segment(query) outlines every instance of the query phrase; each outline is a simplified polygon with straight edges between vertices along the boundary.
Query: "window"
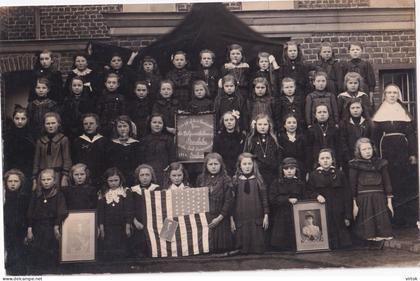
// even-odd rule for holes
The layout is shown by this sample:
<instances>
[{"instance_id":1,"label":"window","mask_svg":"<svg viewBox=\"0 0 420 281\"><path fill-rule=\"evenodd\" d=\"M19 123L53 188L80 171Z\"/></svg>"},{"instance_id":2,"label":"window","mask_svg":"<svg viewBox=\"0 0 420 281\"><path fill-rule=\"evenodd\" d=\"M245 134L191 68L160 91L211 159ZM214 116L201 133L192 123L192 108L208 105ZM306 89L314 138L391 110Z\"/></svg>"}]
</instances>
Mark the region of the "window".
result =
<instances>
[{"instance_id":1,"label":"window","mask_svg":"<svg viewBox=\"0 0 420 281\"><path fill-rule=\"evenodd\" d=\"M407 106L408 110L414 118L416 118L417 110L416 106L417 98L416 100L415 77L415 69L403 69L401 70L380 70L379 74L380 84L380 91L383 92L385 86L390 83L394 83L400 87L402 94L403 103Z\"/></svg>"}]
</instances>

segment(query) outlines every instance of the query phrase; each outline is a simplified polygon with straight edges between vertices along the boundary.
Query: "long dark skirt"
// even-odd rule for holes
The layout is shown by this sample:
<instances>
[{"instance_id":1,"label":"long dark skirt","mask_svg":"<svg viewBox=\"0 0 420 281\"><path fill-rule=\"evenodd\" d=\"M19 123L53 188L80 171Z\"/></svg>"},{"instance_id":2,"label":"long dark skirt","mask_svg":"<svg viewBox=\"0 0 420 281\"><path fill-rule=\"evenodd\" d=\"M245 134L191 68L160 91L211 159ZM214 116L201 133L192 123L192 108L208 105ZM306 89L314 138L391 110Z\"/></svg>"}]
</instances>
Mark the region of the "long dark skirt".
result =
<instances>
[{"instance_id":1,"label":"long dark skirt","mask_svg":"<svg viewBox=\"0 0 420 281\"><path fill-rule=\"evenodd\" d=\"M105 232L105 236L102 245L102 255L103 259L108 260L116 260L121 259L127 256L127 237L125 233L125 224L116 224L114 225L105 225L104 228Z\"/></svg>"},{"instance_id":2,"label":"long dark skirt","mask_svg":"<svg viewBox=\"0 0 420 281\"><path fill-rule=\"evenodd\" d=\"M43 268L53 266L58 263L58 258L59 246L58 241L55 237L54 232L54 225L52 222L40 221L35 221L32 227L34 238L32 242L28 245L29 255L29 261L31 265L37 268Z\"/></svg>"},{"instance_id":3,"label":"long dark skirt","mask_svg":"<svg viewBox=\"0 0 420 281\"><path fill-rule=\"evenodd\" d=\"M369 193L358 194L356 201L359 209L358 215L356 218L354 230L357 237L361 239L368 239L378 237L393 237L389 213L389 211L386 205L386 198L382 192L371 192Z\"/></svg>"},{"instance_id":4,"label":"long dark skirt","mask_svg":"<svg viewBox=\"0 0 420 281\"><path fill-rule=\"evenodd\" d=\"M271 227L272 229L270 242L271 246L275 247L275 249L282 250L290 250L295 249L296 244L295 239L295 233L294 229L292 208L289 204L273 211L274 215L272 221Z\"/></svg>"},{"instance_id":5,"label":"long dark skirt","mask_svg":"<svg viewBox=\"0 0 420 281\"><path fill-rule=\"evenodd\" d=\"M252 253L264 253L265 249L265 238L264 231L262 227L262 219L258 222L253 219L246 221L235 221L236 227L236 248L240 250L243 254Z\"/></svg>"},{"instance_id":6,"label":"long dark skirt","mask_svg":"<svg viewBox=\"0 0 420 281\"><path fill-rule=\"evenodd\" d=\"M144 227L142 230L138 230L134 228L134 232L132 236L129 238L129 242L128 253L130 257L138 257L136 258L144 257L148 256L149 248L148 250L147 244L147 240Z\"/></svg>"},{"instance_id":7,"label":"long dark skirt","mask_svg":"<svg viewBox=\"0 0 420 281\"><path fill-rule=\"evenodd\" d=\"M230 221L229 217L225 217L215 228L211 228L209 235L210 251L214 253L219 253L226 252L232 250L233 246L233 236L230 229ZM217 216L211 216L208 221L209 223Z\"/></svg>"}]
</instances>

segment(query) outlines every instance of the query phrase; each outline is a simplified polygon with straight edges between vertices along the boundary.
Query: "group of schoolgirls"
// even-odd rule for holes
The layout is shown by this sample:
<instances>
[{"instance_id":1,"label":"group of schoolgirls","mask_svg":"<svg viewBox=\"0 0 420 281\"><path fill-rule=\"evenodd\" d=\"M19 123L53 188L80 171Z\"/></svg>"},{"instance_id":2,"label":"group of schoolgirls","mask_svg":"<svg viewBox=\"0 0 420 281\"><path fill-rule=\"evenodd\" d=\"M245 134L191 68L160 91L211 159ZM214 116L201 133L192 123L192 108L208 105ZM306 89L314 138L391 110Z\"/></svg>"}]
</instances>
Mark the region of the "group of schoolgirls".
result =
<instances>
[{"instance_id":1,"label":"group of schoolgirls","mask_svg":"<svg viewBox=\"0 0 420 281\"><path fill-rule=\"evenodd\" d=\"M228 47L228 60L219 72L214 66L215 54L210 50L200 51L200 66L193 71L187 69L187 55L179 50L171 58L174 67L164 78L160 76L157 62L151 57L144 58L137 72L131 66L136 54L132 55L125 66L119 54L112 55L108 66L99 73L89 67L89 55L76 54L73 68L62 88L61 73L53 68L52 52L44 51L39 55L39 65L33 72L34 80L27 109L17 106L13 115L13 121L5 137L6 197L5 211L19 214L5 218L6 232L19 233L5 240L11 253L22 251L22 241L32 245L32 253L45 255L45 259L32 258L34 262L44 263L57 258L60 225L71 209L97 209L101 255L109 259L140 255L147 251L144 229L145 213L142 198L144 190L181 189L191 186L209 186L210 198L209 226L212 252L261 253L271 247L281 250L294 249L294 235L291 206L302 199L313 199L326 205L330 248L351 246L350 229L361 239L376 241L393 238L387 210L392 214L392 190L385 160L380 159L376 153L370 119L373 113L372 98L375 81L371 64L361 59L362 47L358 42L349 45L350 62L339 63L334 57L330 43L321 43L320 60L310 66L303 63L298 43L288 42L284 47L284 58L280 64L268 53L258 53L258 71L251 73L241 46L234 44ZM186 165L176 162L174 138L175 128L175 114L182 112L198 113L214 112L218 123L212 152L206 156L202 168L193 172L199 175L190 182ZM32 177L32 183L23 180ZM13 261L13 253L7 260Z\"/></svg>"}]
</instances>

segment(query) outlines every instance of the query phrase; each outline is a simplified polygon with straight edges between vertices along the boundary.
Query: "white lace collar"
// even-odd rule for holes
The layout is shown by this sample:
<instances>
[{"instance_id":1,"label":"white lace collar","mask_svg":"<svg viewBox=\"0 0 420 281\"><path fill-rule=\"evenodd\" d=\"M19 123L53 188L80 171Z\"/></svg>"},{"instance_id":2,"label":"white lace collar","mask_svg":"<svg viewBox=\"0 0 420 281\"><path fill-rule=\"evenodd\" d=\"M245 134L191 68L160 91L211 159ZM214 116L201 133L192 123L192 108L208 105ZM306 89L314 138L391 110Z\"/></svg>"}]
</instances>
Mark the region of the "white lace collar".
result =
<instances>
[{"instance_id":1,"label":"white lace collar","mask_svg":"<svg viewBox=\"0 0 420 281\"><path fill-rule=\"evenodd\" d=\"M145 188L141 188L140 185L136 185L136 186L131 187L131 191L136 193L140 195L144 194L143 193L142 189L143 189ZM156 190L159 186L159 185L152 183L151 184L146 190L151 191L152 191Z\"/></svg>"},{"instance_id":2,"label":"white lace collar","mask_svg":"<svg viewBox=\"0 0 420 281\"><path fill-rule=\"evenodd\" d=\"M114 203L112 202L119 203L120 199L120 195L121 196L125 198L126 197L126 193L123 187L119 187L115 189L109 189L105 194L106 203L109 204Z\"/></svg>"},{"instance_id":3,"label":"white lace collar","mask_svg":"<svg viewBox=\"0 0 420 281\"><path fill-rule=\"evenodd\" d=\"M412 121L410 117L408 115L406 111L401 104L397 102L393 104L384 101L379 108L372 119L372 120L377 122L394 121L399 121L410 122Z\"/></svg>"},{"instance_id":4,"label":"white lace collar","mask_svg":"<svg viewBox=\"0 0 420 281\"><path fill-rule=\"evenodd\" d=\"M236 65L231 62L227 63L225 63L224 67L228 69L239 68L249 68L249 65L246 63L242 62Z\"/></svg>"},{"instance_id":5,"label":"white lace collar","mask_svg":"<svg viewBox=\"0 0 420 281\"><path fill-rule=\"evenodd\" d=\"M91 73L92 71L92 70L88 68L83 71L79 71L76 67L74 70L73 68L73 73L74 73L79 76L84 76Z\"/></svg>"},{"instance_id":6,"label":"white lace collar","mask_svg":"<svg viewBox=\"0 0 420 281\"><path fill-rule=\"evenodd\" d=\"M297 136L296 132L292 133L286 132L286 134L288 138L289 141L294 142L296 141L296 136Z\"/></svg>"}]
</instances>

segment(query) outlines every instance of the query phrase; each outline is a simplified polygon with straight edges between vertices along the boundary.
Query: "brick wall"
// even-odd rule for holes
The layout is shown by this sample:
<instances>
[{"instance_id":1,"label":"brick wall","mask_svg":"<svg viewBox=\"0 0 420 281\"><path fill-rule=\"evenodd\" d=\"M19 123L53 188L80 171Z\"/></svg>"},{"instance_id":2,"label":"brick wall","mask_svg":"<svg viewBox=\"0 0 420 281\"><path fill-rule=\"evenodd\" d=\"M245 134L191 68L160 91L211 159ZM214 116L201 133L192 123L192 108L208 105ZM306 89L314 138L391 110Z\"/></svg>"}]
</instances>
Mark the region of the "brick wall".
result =
<instances>
[{"instance_id":1,"label":"brick wall","mask_svg":"<svg viewBox=\"0 0 420 281\"><path fill-rule=\"evenodd\" d=\"M104 22L102 13L111 12L117 12L122 11L122 5L79 5L75 6L48 6L42 7L40 11L41 31L41 38L93 38L108 37L108 29Z\"/></svg>"},{"instance_id":2,"label":"brick wall","mask_svg":"<svg viewBox=\"0 0 420 281\"><path fill-rule=\"evenodd\" d=\"M2 24L0 39L3 40L26 39L35 39L35 7L1 7L0 10L1 26Z\"/></svg>"},{"instance_id":3,"label":"brick wall","mask_svg":"<svg viewBox=\"0 0 420 281\"><path fill-rule=\"evenodd\" d=\"M318 9L339 8L354 8L369 7L369 0L295 0L295 8L300 9Z\"/></svg>"},{"instance_id":4,"label":"brick wall","mask_svg":"<svg viewBox=\"0 0 420 281\"><path fill-rule=\"evenodd\" d=\"M314 33L309 36L291 38L301 44L302 51L306 62L312 62L318 59L319 46L322 40L331 42L336 58L342 61L348 60L348 50L349 42L354 41L361 41L364 47L364 53L363 58L369 60L374 67L376 79L375 100L376 105L380 103L379 84L379 69L386 65L411 64L415 64L416 60L415 31L406 31L402 32L362 32L340 33Z\"/></svg>"},{"instance_id":5,"label":"brick wall","mask_svg":"<svg viewBox=\"0 0 420 281\"><path fill-rule=\"evenodd\" d=\"M122 5L79 5L75 6L44 6L38 7L40 16L40 33L41 39L96 38L101 38L108 37L108 28L105 23L102 13L122 11ZM35 39L35 7L1 7L0 12L1 40L31 39Z\"/></svg>"}]
</instances>

